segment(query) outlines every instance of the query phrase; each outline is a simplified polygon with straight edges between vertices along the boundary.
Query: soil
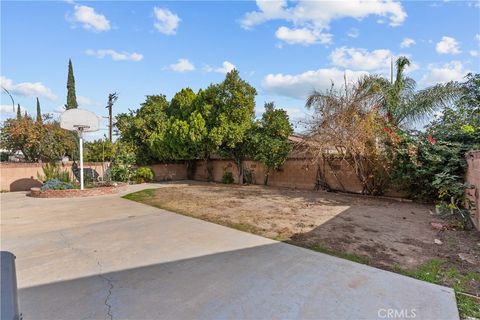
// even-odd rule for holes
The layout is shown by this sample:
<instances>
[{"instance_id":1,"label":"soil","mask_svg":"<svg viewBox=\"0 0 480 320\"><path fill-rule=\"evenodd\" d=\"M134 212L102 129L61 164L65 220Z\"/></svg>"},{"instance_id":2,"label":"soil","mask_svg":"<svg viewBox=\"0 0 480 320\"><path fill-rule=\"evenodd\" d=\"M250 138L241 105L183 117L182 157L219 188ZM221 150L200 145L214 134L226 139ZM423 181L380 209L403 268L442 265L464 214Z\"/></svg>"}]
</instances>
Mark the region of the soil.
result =
<instances>
[{"instance_id":1,"label":"soil","mask_svg":"<svg viewBox=\"0 0 480 320\"><path fill-rule=\"evenodd\" d=\"M480 272L480 232L457 230L439 230L432 227L431 222L445 225L446 221L435 214L433 206L397 200L345 194L256 186L242 186L211 183L190 182L188 183L172 183L168 187L152 190L153 196L140 200L145 203L205 220L251 232L267 237L306 247L318 246L334 252L347 253L367 257L370 265L389 270L400 268L406 270L413 270L432 259L444 259L447 267L454 267L461 273ZM480 289L477 283L468 289L473 294L480 295ZM436 244L435 239L441 240L441 244Z\"/></svg>"}]
</instances>

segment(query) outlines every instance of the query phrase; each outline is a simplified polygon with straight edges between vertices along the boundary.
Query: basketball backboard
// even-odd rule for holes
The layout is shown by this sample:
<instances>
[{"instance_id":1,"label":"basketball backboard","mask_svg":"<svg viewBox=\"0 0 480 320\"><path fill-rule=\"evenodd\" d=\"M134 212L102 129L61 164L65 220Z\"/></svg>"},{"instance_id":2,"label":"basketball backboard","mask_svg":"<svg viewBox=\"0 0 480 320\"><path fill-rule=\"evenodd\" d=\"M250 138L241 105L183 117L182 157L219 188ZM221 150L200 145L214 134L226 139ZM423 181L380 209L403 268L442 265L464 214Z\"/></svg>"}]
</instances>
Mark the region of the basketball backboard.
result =
<instances>
[{"instance_id":1,"label":"basketball backboard","mask_svg":"<svg viewBox=\"0 0 480 320\"><path fill-rule=\"evenodd\" d=\"M90 132L99 131L99 119L96 114L90 111L82 109L74 108L76 109L70 109L63 112L60 117L60 126L64 129L73 131Z\"/></svg>"}]
</instances>

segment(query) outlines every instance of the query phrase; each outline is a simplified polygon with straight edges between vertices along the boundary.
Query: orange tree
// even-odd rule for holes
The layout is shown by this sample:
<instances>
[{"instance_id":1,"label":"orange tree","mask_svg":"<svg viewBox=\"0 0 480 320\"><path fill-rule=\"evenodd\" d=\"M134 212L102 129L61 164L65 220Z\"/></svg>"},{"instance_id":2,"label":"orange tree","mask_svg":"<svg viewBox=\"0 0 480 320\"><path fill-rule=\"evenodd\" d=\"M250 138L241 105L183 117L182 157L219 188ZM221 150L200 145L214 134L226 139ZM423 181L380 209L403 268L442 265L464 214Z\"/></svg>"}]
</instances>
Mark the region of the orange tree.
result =
<instances>
[{"instance_id":1,"label":"orange tree","mask_svg":"<svg viewBox=\"0 0 480 320\"><path fill-rule=\"evenodd\" d=\"M72 153L76 151L77 145L76 138L74 134L61 128L58 122L53 120L42 122L33 120L29 115L14 119L6 119L0 129L1 134L0 143L0 147L11 152L15 152L20 151L24 156L26 161L32 162L36 162L40 160L45 161L53 161L58 160L65 156L72 156Z\"/></svg>"}]
</instances>

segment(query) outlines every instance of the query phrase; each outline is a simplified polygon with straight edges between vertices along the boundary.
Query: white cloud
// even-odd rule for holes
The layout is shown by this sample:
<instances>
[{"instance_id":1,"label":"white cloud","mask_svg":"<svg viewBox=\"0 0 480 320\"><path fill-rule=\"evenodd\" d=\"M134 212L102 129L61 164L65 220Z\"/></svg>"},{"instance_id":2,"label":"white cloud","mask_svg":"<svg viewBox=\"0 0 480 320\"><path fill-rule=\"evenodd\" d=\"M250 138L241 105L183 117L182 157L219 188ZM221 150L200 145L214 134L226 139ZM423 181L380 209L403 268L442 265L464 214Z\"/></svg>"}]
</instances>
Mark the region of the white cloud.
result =
<instances>
[{"instance_id":1,"label":"white cloud","mask_svg":"<svg viewBox=\"0 0 480 320\"><path fill-rule=\"evenodd\" d=\"M477 39L479 46L480 44L480 34L476 34L475 37L476 41Z\"/></svg>"},{"instance_id":2,"label":"white cloud","mask_svg":"<svg viewBox=\"0 0 480 320\"><path fill-rule=\"evenodd\" d=\"M137 62L142 60L143 59L143 55L139 53L118 52L112 49L103 49L95 50L89 49L85 51L85 53L90 56L94 56L98 58L103 58L107 56L109 56L115 61L133 61Z\"/></svg>"},{"instance_id":3,"label":"white cloud","mask_svg":"<svg viewBox=\"0 0 480 320\"><path fill-rule=\"evenodd\" d=\"M80 107L81 106L99 106L100 104L100 103L94 100L87 97L81 96L77 96L77 101Z\"/></svg>"},{"instance_id":4,"label":"white cloud","mask_svg":"<svg viewBox=\"0 0 480 320\"><path fill-rule=\"evenodd\" d=\"M170 65L170 69L177 72L187 72L195 70L195 66L187 59L186 59L180 58L182 59L178 59L177 63L173 64Z\"/></svg>"},{"instance_id":5,"label":"white cloud","mask_svg":"<svg viewBox=\"0 0 480 320\"><path fill-rule=\"evenodd\" d=\"M390 67L390 59L392 54L389 50L385 49L381 49L370 51L360 48L352 48L342 47L336 49L331 53L330 58L334 65L339 66L346 68L350 68L362 70L371 70L384 69Z\"/></svg>"},{"instance_id":6,"label":"white cloud","mask_svg":"<svg viewBox=\"0 0 480 320\"><path fill-rule=\"evenodd\" d=\"M359 80L358 79L362 76L369 73L365 71L340 70L336 68L330 68L328 69L320 69L312 71L307 71L303 73L294 75L284 74L269 74L262 80L262 86L265 91L292 98L303 100L314 90L324 90L331 87L332 82L338 86L344 85L344 76L346 76L348 82Z\"/></svg>"},{"instance_id":7,"label":"white cloud","mask_svg":"<svg viewBox=\"0 0 480 320\"><path fill-rule=\"evenodd\" d=\"M479 56L479 52L476 50L470 50L469 53L472 57L476 57Z\"/></svg>"},{"instance_id":8,"label":"white cloud","mask_svg":"<svg viewBox=\"0 0 480 320\"><path fill-rule=\"evenodd\" d=\"M400 43L400 47L403 48L407 48L411 47L411 46L416 44L416 41L414 39L408 38L404 38L402 42Z\"/></svg>"},{"instance_id":9,"label":"white cloud","mask_svg":"<svg viewBox=\"0 0 480 320\"><path fill-rule=\"evenodd\" d=\"M400 3L394 0L378 0L322 1L300 0L295 2L291 5L285 0L272 1L270 0L257 0L258 11L247 12L241 20L241 26L246 29L250 29L259 24L272 20L284 20L290 22L293 27L289 28L283 27L277 30L276 35L284 35L279 39L284 40L288 43L310 44L315 43L328 43L331 38L331 34L325 34L325 30L329 30L330 24L333 20L345 18L353 18L360 20L370 15L376 15L388 18L391 26L396 26L401 25L407 16ZM300 38L304 39L304 41L297 40ZM312 36L316 38L314 42Z\"/></svg>"},{"instance_id":10,"label":"white cloud","mask_svg":"<svg viewBox=\"0 0 480 320\"><path fill-rule=\"evenodd\" d=\"M102 14L97 13L94 8L82 5L75 5L74 10L73 21L77 22L82 24L85 29L99 32L106 31L110 30L111 28L109 20Z\"/></svg>"},{"instance_id":11,"label":"white cloud","mask_svg":"<svg viewBox=\"0 0 480 320\"><path fill-rule=\"evenodd\" d=\"M420 84L424 86L433 85L439 83L445 83L451 81L457 81L462 79L469 71L465 69L460 61L452 61L452 62L445 64L442 66L437 66L432 64L428 66L428 73L424 75L420 82Z\"/></svg>"},{"instance_id":12,"label":"white cloud","mask_svg":"<svg viewBox=\"0 0 480 320\"><path fill-rule=\"evenodd\" d=\"M352 38L356 38L358 37L360 33L358 29L356 28L352 28L348 31L347 36L348 36Z\"/></svg>"},{"instance_id":13,"label":"white cloud","mask_svg":"<svg viewBox=\"0 0 480 320\"><path fill-rule=\"evenodd\" d=\"M0 107L0 113L5 114L11 115L12 114L16 114L17 110L17 106L16 104L14 109L11 104L1 104ZM21 113L23 114L25 111L24 107L22 106L20 106Z\"/></svg>"},{"instance_id":14,"label":"white cloud","mask_svg":"<svg viewBox=\"0 0 480 320\"><path fill-rule=\"evenodd\" d=\"M55 100L57 97L52 93L51 89L47 87L40 82L34 82L36 83L29 82L25 82L14 84L12 80L2 76L0 78L0 85L9 91L13 94L17 94L23 96L28 96L41 97L45 98L49 100Z\"/></svg>"},{"instance_id":15,"label":"white cloud","mask_svg":"<svg viewBox=\"0 0 480 320\"><path fill-rule=\"evenodd\" d=\"M456 40L456 39L451 37L445 36L443 36L441 41L439 41L436 45L436 51L441 54L457 54L461 53L460 49L459 48L459 44Z\"/></svg>"},{"instance_id":16,"label":"white cloud","mask_svg":"<svg viewBox=\"0 0 480 320\"><path fill-rule=\"evenodd\" d=\"M154 7L154 12L155 20L154 25L157 30L162 33L168 35L173 35L175 34L181 20L178 15L174 13L167 9L163 8Z\"/></svg>"},{"instance_id":17,"label":"white cloud","mask_svg":"<svg viewBox=\"0 0 480 320\"><path fill-rule=\"evenodd\" d=\"M237 67L229 61L224 61L221 67L213 67L209 65L206 65L203 69L204 71L209 72L214 72L223 73L225 74L231 71Z\"/></svg>"},{"instance_id":18,"label":"white cloud","mask_svg":"<svg viewBox=\"0 0 480 320\"><path fill-rule=\"evenodd\" d=\"M297 28L291 29L287 27L283 26L278 28L275 34L277 38L289 44L300 44L308 46L312 44L319 43L326 44L331 43L332 35L330 34L317 32L316 30L312 30L308 28Z\"/></svg>"}]
</instances>

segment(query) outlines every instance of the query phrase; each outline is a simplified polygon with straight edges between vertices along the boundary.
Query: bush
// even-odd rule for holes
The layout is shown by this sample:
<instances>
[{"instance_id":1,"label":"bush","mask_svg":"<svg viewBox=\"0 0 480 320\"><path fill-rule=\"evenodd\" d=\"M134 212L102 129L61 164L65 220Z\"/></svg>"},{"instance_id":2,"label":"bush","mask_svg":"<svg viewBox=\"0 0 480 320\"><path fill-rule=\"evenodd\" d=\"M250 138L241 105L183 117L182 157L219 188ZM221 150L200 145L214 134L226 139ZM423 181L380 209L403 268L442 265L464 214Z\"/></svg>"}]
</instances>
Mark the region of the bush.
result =
<instances>
[{"instance_id":1,"label":"bush","mask_svg":"<svg viewBox=\"0 0 480 320\"><path fill-rule=\"evenodd\" d=\"M70 183L66 182L56 179L50 179L44 183L40 189L42 190L40 191L53 190L59 190L74 189L74 186Z\"/></svg>"},{"instance_id":2,"label":"bush","mask_svg":"<svg viewBox=\"0 0 480 320\"><path fill-rule=\"evenodd\" d=\"M72 182L70 174L67 170L63 170L58 164L54 163L46 163L46 164L42 166L43 171L44 175L37 174L37 177L39 181L45 182L51 180L58 180L66 183L70 183Z\"/></svg>"},{"instance_id":3,"label":"bush","mask_svg":"<svg viewBox=\"0 0 480 320\"><path fill-rule=\"evenodd\" d=\"M134 171L133 166L135 162L135 155L132 150L132 149L125 145L119 144L116 151L116 155L111 164L109 172L109 179L114 180L112 181L129 182L133 175Z\"/></svg>"},{"instance_id":4,"label":"bush","mask_svg":"<svg viewBox=\"0 0 480 320\"><path fill-rule=\"evenodd\" d=\"M152 181L154 177L154 174L151 168L147 167L141 167L137 169L134 174L134 178L136 183L142 183Z\"/></svg>"},{"instance_id":5,"label":"bush","mask_svg":"<svg viewBox=\"0 0 480 320\"><path fill-rule=\"evenodd\" d=\"M234 183L234 181L233 174L230 172L225 172L223 175L222 179L222 183L226 184L230 184Z\"/></svg>"}]
</instances>

